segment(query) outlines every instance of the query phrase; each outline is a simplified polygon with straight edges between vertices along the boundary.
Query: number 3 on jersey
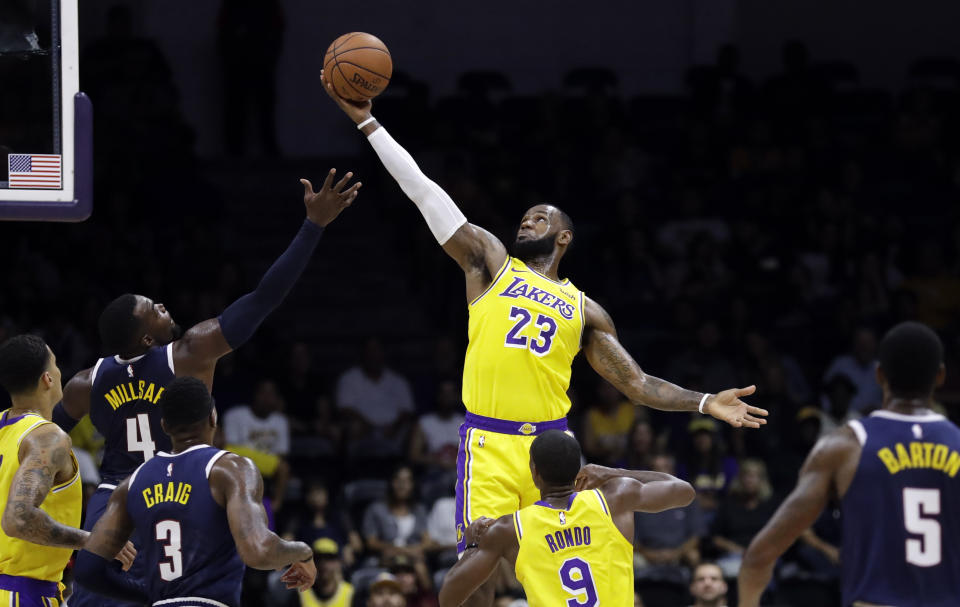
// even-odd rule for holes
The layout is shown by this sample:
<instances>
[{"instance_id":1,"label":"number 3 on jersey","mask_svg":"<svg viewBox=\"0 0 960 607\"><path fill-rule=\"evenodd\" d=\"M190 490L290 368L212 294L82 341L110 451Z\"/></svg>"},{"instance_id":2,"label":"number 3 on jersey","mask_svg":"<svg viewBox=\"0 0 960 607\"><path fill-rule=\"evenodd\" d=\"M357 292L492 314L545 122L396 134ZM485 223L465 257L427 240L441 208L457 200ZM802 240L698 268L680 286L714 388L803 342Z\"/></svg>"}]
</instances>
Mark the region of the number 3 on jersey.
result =
<instances>
[{"instance_id":1,"label":"number 3 on jersey","mask_svg":"<svg viewBox=\"0 0 960 607\"><path fill-rule=\"evenodd\" d=\"M154 455L156 451L156 443L152 439L148 415L143 413L127 419L127 439L129 452L142 452L145 462L151 459Z\"/></svg>"},{"instance_id":2,"label":"number 3 on jersey","mask_svg":"<svg viewBox=\"0 0 960 607\"><path fill-rule=\"evenodd\" d=\"M555 319L543 314L538 314L535 325L542 330L537 338L530 338L520 335L521 331L530 323L533 317L529 311L521 307L515 306L510 309L510 319L517 321L508 332L505 341L505 347L524 349L528 348L538 356L545 356L550 350L558 327Z\"/></svg>"}]
</instances>

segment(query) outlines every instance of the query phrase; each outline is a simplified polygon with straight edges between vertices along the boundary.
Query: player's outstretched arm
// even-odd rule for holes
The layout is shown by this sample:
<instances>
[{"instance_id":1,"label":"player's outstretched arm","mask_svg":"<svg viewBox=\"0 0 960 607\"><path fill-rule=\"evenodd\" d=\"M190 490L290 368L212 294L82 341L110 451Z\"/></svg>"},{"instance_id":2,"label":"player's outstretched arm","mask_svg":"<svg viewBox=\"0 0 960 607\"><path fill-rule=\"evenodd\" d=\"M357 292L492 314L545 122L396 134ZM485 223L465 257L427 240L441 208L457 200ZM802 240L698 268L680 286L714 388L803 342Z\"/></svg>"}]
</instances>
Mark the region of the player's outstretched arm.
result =
<instances>
[{"instance_id":1,"label":"player's outstretched arm","mask_svg":"<svg viewBox=\"0 0 960 607\"><path fill-rule=\"evenodd\" d=\"M481 517L471 524L466 533L467 548L462 557L446 574L439 596L439 607L458 607L468 599L489 577L499 564L501 557L514 562L519 547L511 515L505 515L494 521Z\"/></svg>"},{"instance_id":2,"label":"player's outstretched arm","mask_svg":"<svg viewBox=\"0 0 960 607\"><path fill-rule=\"evenodd\" d=\"M69 433L90 410L90 399L92 387L92 367L78 372L67 383L64 388L62 401L55 406L52 413L52 421L65 431Z\"/></svg>"},{"instance_id":3,"label":"player's outstretched arm","mask_svg":"<svg viewBox=\"0 0 960 607\"><path fill-rule=\"evenodd\" d=\"M659 378L646 374L620 343L611 317L601 306L589 298L585 298L585 353L590 364L598 373L634 402L657 409L671 411L698 411L702 402L702 411L735 427L757 428L766 422L767 411L744 403L740 398L751 394L755 391L755 386L726 390L715 395L709 395L685 389Z\"/></svg>"},{"instance_id":4,"label":"player's outstretched arm","mask_svg":"<svg viewBox=\"0 0 960 607\"><path fill-rule=\"evenodd\" d=\"M19 450L20 465L13 478L0 524L7 535L38 544L49 546L76 549L82 548L88 536L88 532L57 522L40 507L56 481L64 482L70 479L76 472L71 454L71 442L69 436L54 424L43 424L26 435L22 440Z\"/></svg>"},{"instance_id":5,"label":"player's outstretched arm","mask_svg":"<svg viewBox=\"0 0 960 607\"><path fill-rule=\"evenodd\" d=\"M843 465L855 465L858 460L859 444L849 428L844 427L818 441L807 458L800 472L796 487L763 528L754 538L745 552L738 577L739 607L757 607L763 592L769 583L776 560L788 549L801 534L813 524L831 497L839 497L837 473Z\"/></svg>"},{"instance_id":6,"label":"player's outstretched arm","mask_svg":"<svg viewBox=\"0 0 960 607\"><path fill-rule=\"evenodd\" d=\"M589 464L581 469L576 480L576 489L580 491L600 488L614 512L628 511L654 513L669 509L683 507L691 503L696 495L693 487L687 482L665 473L653 471L642 471L610 468L593 464Z\"/></svg>"},{"instance_id":7,"label":"player's outstretched arm","mask_svg":"<svg viewBox=\"0 0 960 607\"><path fill-rule=\"evenodd\" d=\"M371 114L372 104L369 100L364 102L352 102L339 97L334 91L331 84L324 79L324 87L328 94L337 104L361 129L385 167L411 201L416 204L437 241L468 275L478 272L487 277L487 282L481 286L477 295L488 286L493 276L506 260L507 252L502 242L487 231L470 223L447 193L422 172L410 154L396 142Z\"/></svg>"},{"instance_id":8,"label":"player's outstretched arm","mask_svg":"<svg viewBox=\"0 0 960 607\"><path fill-rule=\"evenodd\" d=\"M123 563L123 569L127 571L132 563L136 553L129 539L134 529L134 524L126 508L129 485L129 478L119 485L111 496L103 516L99 520L90 534L83 549L78 553L74 568L74 572L78 582L93 592L118 600L142 603L147 602L147 592L144 582L119 574L110 562L115 558Z\"/></svg>"},{"instance_id":9,"label":"player's outstretched arm","mask_svg":"<svg viewBox=\"0 0 960 607\"><path fill-rule=\"evenodd\" d=\"M225 507L230 529L241 558L246 565L255 569L270 570L291 566L283 577L288 586L304 589L312 585L316 575L312 549L304 542L283 540L269 529L267 517L263 505L263 479L255 465L249 459L233 454L227 454L219 459L210 471L210 484L215 500Z\"/></svg>"},{"instance_id":10,"label":"player's outstretched arm","mask_svg":"<svg viewBox=\"0 0 960 607\"><path fill-rule=\"evenodd\" d=\"M347 188L353 174L349 172L334 185L336 170L331 168L322 187L316 193L308 180L302 179L307 217L291 244L266 272L255 290L243 296L226 308L219 318L204 321L191 328L178 340L173 343L174 367L177 375L198 377L210 385L217 360L249 339L258 327L275 308L279 306L299 278L308 263L325 227L354 201L361 186L360 181Z\"/></svg>"}]
</instances>

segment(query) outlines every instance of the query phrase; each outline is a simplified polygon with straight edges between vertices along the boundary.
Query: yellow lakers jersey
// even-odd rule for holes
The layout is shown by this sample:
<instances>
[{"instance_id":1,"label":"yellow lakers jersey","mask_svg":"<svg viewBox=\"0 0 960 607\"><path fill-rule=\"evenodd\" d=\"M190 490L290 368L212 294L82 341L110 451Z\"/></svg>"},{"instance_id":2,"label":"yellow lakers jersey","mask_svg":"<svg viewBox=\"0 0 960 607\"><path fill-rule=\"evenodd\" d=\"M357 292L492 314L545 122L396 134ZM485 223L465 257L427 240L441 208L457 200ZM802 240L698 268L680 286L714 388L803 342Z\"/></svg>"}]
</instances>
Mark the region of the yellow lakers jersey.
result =
<instances>
[{"instance_id":1,"label":"yellow lakers jersey","mask_svg":"<svg viewBox=\"0 0 960 607\"><path fill-rule=\"evenodd\" d=\"M563 418L571 407L566 392L569 386L572 361L580 349L584 323L584 294L567 280L556 282L534 271L518 259L509 256L487 290L469 304L469 342L464 363L463 398L467 411L476 415L512 421L545 421Z\"/></svg>"},{"instance_id":2,"label":"yellow lakers jersey","mask_svg":"<svg viewBox=\"0 0 960 607\"><path fill-rule=\"evenodd\" d=\"M547 607L575 603L584 606L628 607L634 604L633 546L615 526L603 494L598 489L571 494L567 509L557 509L542 501L514 513L514 524L519 546L515 569L531 607Z\"/></svg>"},{"instance_id":3,"label":"yellow lakers jersey","mask_svg":"<svg viewBox=\"0 0 960 607\"><path fill-rule=\"evenodd\" d=\"M73 551L68 548L57 548L40 545L7 536L0 527L0 574L27 577L39 580L59 582ZM15 473L19 467L19 451L22 440L31 431L43 424L51 423L39 415L30 413L8 419L9 409L0 416L0 500L5 507ZM81 522L82 490L76 459L71 455L76 472L69 481L53 487L39 507L56 521L68 526L79 527Z\"/></svg>"}]
</instances>

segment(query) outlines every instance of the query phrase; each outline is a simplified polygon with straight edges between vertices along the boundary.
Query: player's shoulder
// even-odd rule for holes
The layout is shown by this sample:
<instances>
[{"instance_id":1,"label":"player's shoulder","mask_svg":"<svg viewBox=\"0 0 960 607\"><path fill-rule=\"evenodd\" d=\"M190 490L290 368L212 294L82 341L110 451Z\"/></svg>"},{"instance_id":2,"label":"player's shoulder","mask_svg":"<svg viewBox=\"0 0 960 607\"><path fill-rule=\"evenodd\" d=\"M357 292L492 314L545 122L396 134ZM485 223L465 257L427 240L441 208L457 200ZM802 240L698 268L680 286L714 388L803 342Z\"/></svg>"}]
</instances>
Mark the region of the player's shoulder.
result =
<instances>
[{"instance_id":1,"label":"player's shoulder","mask_svg":"<svg viewBox=\"0 0 960 607\"><path fill-rule=\"evenodd\" d=\"M215 453L212 457L218 458L210 465L208 476L213 482L215 476L223 478L225 477L236 482L247 482L253 479L258 479L260 475L259 471L253 461L248 458L229 451L221 451L219 457Z\"/></svg>"},{"instance_id":2,"label":"player's shoulder","mask_svg":"<svg viewBox=\"0 0 960 607\"><path fill-rule=\"evenodd\" d=\"M862 448L862 444L854 427L849 424L844 424L820 438L814 446L809 455L805 466L814 467L835 467L850 457L859 455Z\"/></svg>"}]
</instances>

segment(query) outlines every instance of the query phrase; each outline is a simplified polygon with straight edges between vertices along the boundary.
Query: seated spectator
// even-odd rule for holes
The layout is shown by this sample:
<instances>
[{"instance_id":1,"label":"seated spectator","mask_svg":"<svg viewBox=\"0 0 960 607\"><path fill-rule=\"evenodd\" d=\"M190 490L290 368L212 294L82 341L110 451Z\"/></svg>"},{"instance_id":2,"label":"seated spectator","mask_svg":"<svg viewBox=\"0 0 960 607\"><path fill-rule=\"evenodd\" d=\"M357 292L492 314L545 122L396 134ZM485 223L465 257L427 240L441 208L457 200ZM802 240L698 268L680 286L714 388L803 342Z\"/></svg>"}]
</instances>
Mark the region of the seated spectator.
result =
<instances>
[{"instance_id":1,"label":"seated spectator","mask_svg":"<svg viewBox=\"0 0 960 607\"><path fill-rule=\"evenodd\" d=\"M314 558L317 570L317 576L313 587L298 594L300 607L351 607L354 594L354 587L343 579L343 564L340 558L341 554L339 544L329 537L323 537L311 542L314 552Z\"/></svg>"},{"instance_id":2,"label":"seated spectator","mask_svg":"<svg viewBox=\"0 0 960 607\"><path fill-rule=\"evenodd\" d=\"M650 470L653 465L653 457L657 448L656 439L653 428L646 415L642 414L642 410L638 410L637 416L628 434L628 444L624 459L619 462L617 467L624 467L635 470Z\"/></svg>"},{"instance_id":3,"label":"seated spectator","mask_svg":"<svg viewBox=\"0 0 960 607\"><path fill-rule=\"evenodd\" d=\"M635 548L637 553L635 575L637 580L674 583L683 586L688 582L689 571L688 566L695 566L700 560L698 545L703 532L699 506L695 500L687 506L657 513L635 513ZM671 455L661 454L654 457L652 470L675 475L675 458Z\"/></svg>"},{"instance_id":4,"label":"seated spectator","mask_svg":"<svg viewBox=\"0 0 960 607\"><path fill-rule=\"evenodd\" d=\"M436 412L422 415L414 426L411 437L408 453L408 461L421 467L424 485L439 483L446 488L456 482L456 465L459 441L459 428L463 421L462 407L458 382L451 379L440 381L436 391Z\"/></svg>"},{"instance_id":5,"label":"seated spectator","mask_svg":"<svg viewBox=\"0 0 960 607\"><path fill-rule=\"evenodd\" d=\"M363 517L362 530L368 551L377 556L385 566L395 555L405 555L418 564L424 561L424 545L427 540L426 528L427 518L425 508L415 500L415 487L413 473L409 466L401 465L392 473L387 499L372 503L367 509Z\"/></svg>"},{"instance_id":6,"label":"seated spectator","mask_svg":"<svg viewBox=\"0 0 960 607\"><path fill-rule=\"evenodd\" d=\"M294 435L311 433L309 422L313 417L316 399L324 390L323 380L313 367L312 359L309 347L304 342L296 342L291 347L285 376L281 378L281 391L287 404L287 413L290 419L291 429Z\"/></svg>"},{"instance_id":7,"label":"seated spectator","mask_svg":"<svg viewBox=\"0 0 960 607\"><path fill-rule=\"evenodd\" d=\"M727 594L728 588L721 568L713 563L704 562L694 568L690 588L690 592L694 600L692 607L727 607Z\"/></svg>"},{"instance_id":8,"label":"seated spectator","mask_svg":"<svg viewBox=\"0 0 960 607\"><path fill-rule=\"evenodd\" d=\"M447 568L453 565L457 559L456 500L451 496L445 496L436 500L431 509L427 522L428 548L435 555L433 558L437 575L434 580L434 585L438 588L442 586L442 576Z\"/></svg>"},{"instance_id":9,"label":"seated spectator","mask_svg":"<svg viewBox=\"0 0 960 607\"><path fill-rule=\"evenodd\" d=\"M766 466L761 460L748 459L743 462L737 475L731 484L728 494L720 504L713 526L713 545L722 553L717 562L726 578L735 578L739 571L743 553L750 542L771 517L776 506L772 497L773 493L767 475Z\"/></svg>"},{"instance_id":10,"label":"seated spectator","mask_svg":"<svg viewBox=\"0 0 960 607\"><path fill-rule=\"evenodd\" d=\"M330 396L321 393L314 402L312 414L305 420L308 433L293 437L293 451L296 456L312 458L323 457L331 458L336 456L340 453L343 430L339 418L336 414Z\"/></svg>"},{"instance_id":11,"label":"seated spectator","mask_svg":"<svg viewBox=\"0 0 960 607\"><path fill-rule=\"evenodd\" d=\"M383 347L377 339L369 338L364 342L361 364L345 371L338 379L336 393L336 405L348 418L348 444L352 454L386 457L400 455L404 446L410 418L414 408L411 390L408 381L403 377L385 366Z\"/></svg>"},{"instance_id":12,"label":"seated spectator","mask_svg":"<svg viewBox=\"0 0 960 607\"><path fill-rule=\"evenodd\" d=\"M329 492L326 483L318 479L313 479L308 483L305 499L306 512L287 527L285 538L295 539L312 544L319 539L329 539L336 543L338 560L342 559L346 567L352 567L355 562L357 552L361 552L363 548L362 540L357 532L352 528L349 517L330 507Z\"/></svg>"},{"instance_id":13,"label":"seated spectator","mask_svg":"<svg viewBox=\"0 0 960 607\"><path fill-rule=\"evenodd\" d=\"M851 412L863 413L880 406L882 398L882 391L876 379L876 360L877 340L874 331L868 328L861 327L855 331L850 352L835 357L829 366L824 376L824 381L828 383L837 375L845 375L855 386L856 390L849 407Z\"/></svg>"},{"instance_id":14,"label":"seated spectator","mask_svg":"<svg viewBox=\"0 0 960 607\"><path fill-rule=\"evenodd\" d=\"M687 427L691 437L691 449L683 462L678 466L679 476L692 484L697 492L698 501L705 517L705 523L710 523L722 497L726 492L728 486L736 474L737 463L734 458L725 456L717 435L717 424L710 418L703 417L693 419Z\"/></svg>"},{"instance_id":15,"label":"seated spectator","mask_svg":"<svg viewBox=\"0 0 960 607\"><path fill-rule=\"evenodd\" d=\"M270 498L265 500L273 529L272 515L282 509L290 473L286 458L290 449L290 433L287 419L283 412L284 403L277 390L275 382L269 379L262 379L256 384L251 405L239 405L230 409L223 417L223 431L226 449L251 459L271 486Z\"/></svg>"},{"instance_id":16,"label":"seated spectator","mask_svg":"<svg viewBox=\"0 0 960 607\"><path fill-rule=\"evenodd\" d=\"M609 382L602 380L597 384L595 402L586 412L583 447L584 453L589 460L608 466L623 458L626 450L629 433L635 418L636 407L627 399Z\"/></svg>"},{"instance_id":17,"label":"seated spectator","mask_svg":"<svg viewBox=\"0 0 960 607\"><path fill-rule=\"evenodd\" d=\"M389 565L389 571L397 580L400 586L408 607L438 607L438 602L436 594L432 589L432 580L428 569L423 561L416 562L405 555L399 554L394 556Z\"/></svg>"},{"instance_id":18,"label":"seated spectator","mask_svg":"<svg viewBox=\"0 0 960 607\"><path fill-rule=\"evenodd\" d=\"M383 572L377 576L371 584L368 590L368 598L366 603L366 607L407 607L406 599L402 591L402 588L395 576L387 572Z\"/></svg>"}]
</instances>

